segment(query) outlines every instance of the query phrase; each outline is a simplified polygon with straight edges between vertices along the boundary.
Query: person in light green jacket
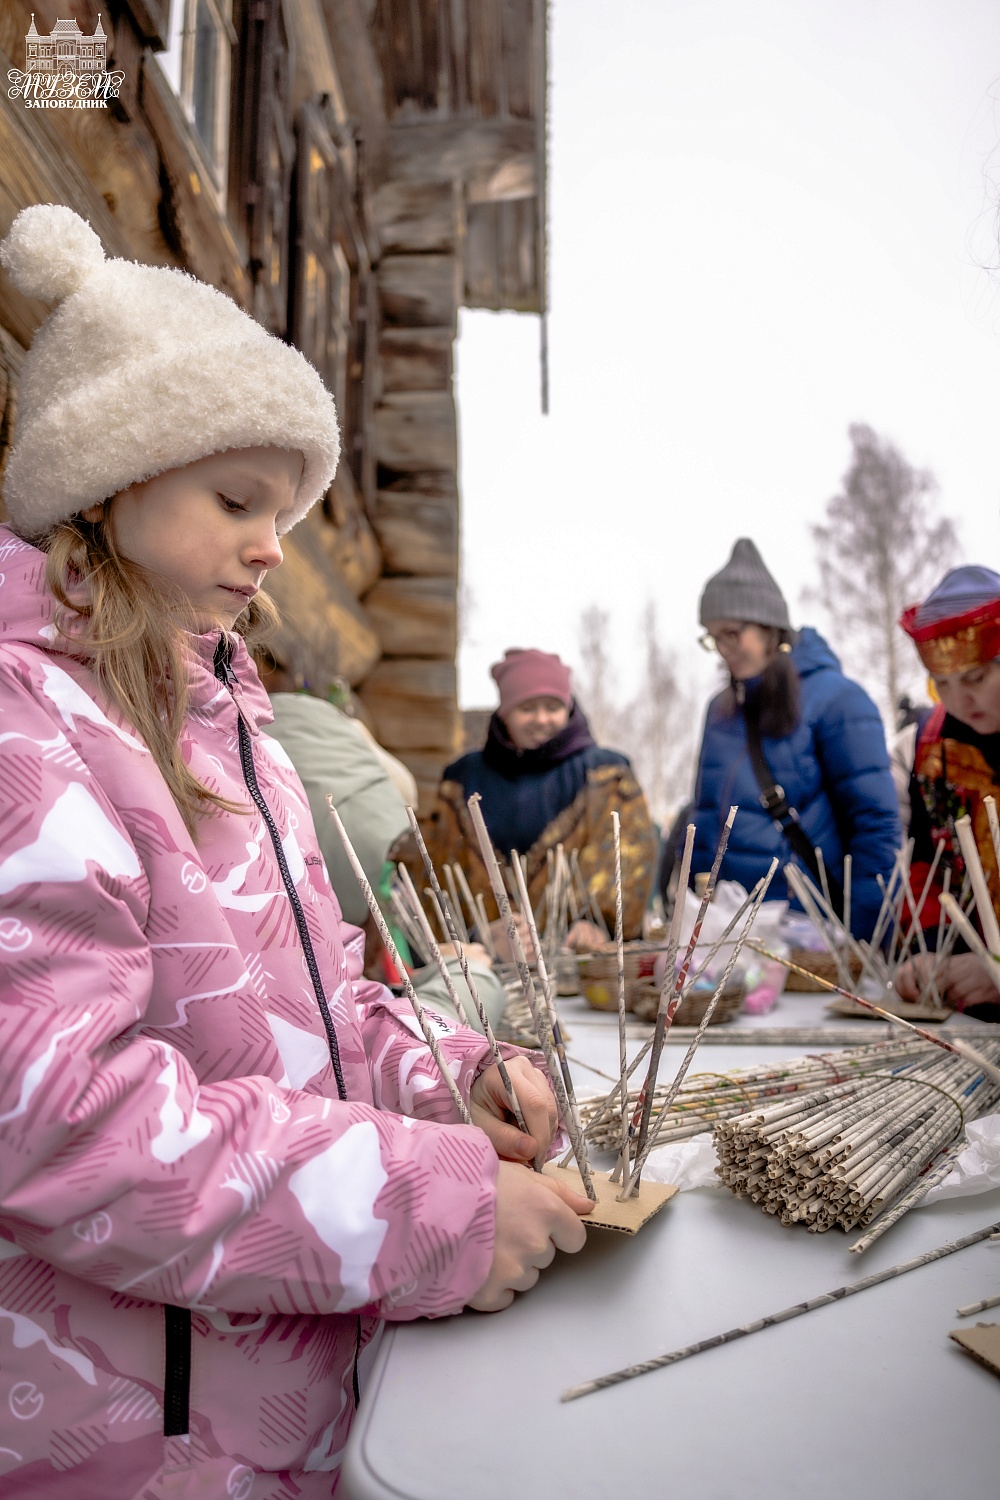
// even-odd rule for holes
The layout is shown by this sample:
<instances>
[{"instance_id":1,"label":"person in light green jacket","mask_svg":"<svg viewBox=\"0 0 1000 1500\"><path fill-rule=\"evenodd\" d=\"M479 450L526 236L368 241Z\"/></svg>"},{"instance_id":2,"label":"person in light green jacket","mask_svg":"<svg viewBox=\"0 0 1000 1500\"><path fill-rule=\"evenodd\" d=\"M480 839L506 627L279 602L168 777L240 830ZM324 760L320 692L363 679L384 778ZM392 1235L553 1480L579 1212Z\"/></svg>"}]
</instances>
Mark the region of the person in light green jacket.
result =
<instances>
[{"instance_id":1,"label":"person in light green jacket","mask_svg":"<svg viewBox=\"0 0 1000 1500\"><path fill-rule=\"evenodd\" d=\"M368 908L329 813L327 795L331 796L373 889L379 889L388 850L408 828L406 805L416 805L417 787L408 769L376 743L364 725L331 703L294 688L294 681L268 651L258 656L259 671L270 698L274 722L263 730L281 745L298 774L307 794L322 854L345 921L364 928L369 917ZM503 1012L506 997L484 948L472 943L466 951L472 978L491 1022L495 1027ZM419 965L410 975L424 1005L457 1019L443 979L434 963ZM465 1004L472 1027L480 1030L458 961L449 945L443 945L454 987Z\"/></svg>"}]
</instances>

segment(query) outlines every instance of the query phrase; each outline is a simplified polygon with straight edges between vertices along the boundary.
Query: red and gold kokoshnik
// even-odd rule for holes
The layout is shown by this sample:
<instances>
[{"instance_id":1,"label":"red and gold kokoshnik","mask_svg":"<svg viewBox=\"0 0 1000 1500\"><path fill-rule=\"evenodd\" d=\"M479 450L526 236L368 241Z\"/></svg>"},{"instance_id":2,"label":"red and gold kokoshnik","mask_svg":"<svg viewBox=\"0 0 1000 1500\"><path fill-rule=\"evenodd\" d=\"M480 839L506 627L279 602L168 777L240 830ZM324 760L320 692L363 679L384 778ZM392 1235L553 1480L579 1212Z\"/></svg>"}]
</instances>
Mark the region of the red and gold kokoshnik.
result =
<instances>
[{"instance_id":1,"label":"red and gold kokoshnik","mask_svg":"<svg viewBox=\"0 0 1000 1500\"><path fill-rule=\"evenodd\" d=\"M901 627L914 641L923 664L934 676L943 676L966 671L1000 657L1000 598L959 615L919 627L914 624L919 606L914 606L904 612L900 619Z\"/></svg>"}]
</instances>

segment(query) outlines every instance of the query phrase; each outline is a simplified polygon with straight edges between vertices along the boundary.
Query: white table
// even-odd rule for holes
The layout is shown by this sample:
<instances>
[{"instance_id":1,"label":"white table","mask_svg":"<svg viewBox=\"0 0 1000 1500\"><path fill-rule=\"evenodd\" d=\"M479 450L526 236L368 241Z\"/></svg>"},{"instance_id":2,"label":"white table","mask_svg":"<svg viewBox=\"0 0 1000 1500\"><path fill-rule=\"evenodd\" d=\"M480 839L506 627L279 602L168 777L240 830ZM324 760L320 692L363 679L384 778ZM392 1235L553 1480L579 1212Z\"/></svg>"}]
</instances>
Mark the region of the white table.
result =
<instances>
[{"instance_id":1,"label":"white table","mask_svg":"<svg viewBox=\"0 0 1000 1500\"><path fill-rule=\"evenodd\" d=\"M596 1230L579 1256L558 1258L535 1289L503 1313L390 1326L378 1352L345 1457L341 1492L349 1500L604 1500L611 1495L646 1500L937 1500L1000 1495L1000 1382L949 1341L957 1306L1000 1291L1000 1243L985 1242L830 1307L569 1404L558 1401L565 1387L720 1332L835 1288L1000 1219L1000 1191L915 1210L859 1259L846 1252L851 1238L836 1230L820 1237L788 1228L721 1188L681 1193L634 1239ZM569 1002L570 1053L613 1074L617 1066L617 1036L611 1017L604 1026ZM812 1049L713 1046L698 1055L694 1068L720 1070ZM760 1024L815 1024L823 1008L817 998L791 995ZM683 1048L666 1050L662 1077L679 1064ZM601 1080L577 1070L580 1092L602 1087Z\"/></svg>"}]
</instances>

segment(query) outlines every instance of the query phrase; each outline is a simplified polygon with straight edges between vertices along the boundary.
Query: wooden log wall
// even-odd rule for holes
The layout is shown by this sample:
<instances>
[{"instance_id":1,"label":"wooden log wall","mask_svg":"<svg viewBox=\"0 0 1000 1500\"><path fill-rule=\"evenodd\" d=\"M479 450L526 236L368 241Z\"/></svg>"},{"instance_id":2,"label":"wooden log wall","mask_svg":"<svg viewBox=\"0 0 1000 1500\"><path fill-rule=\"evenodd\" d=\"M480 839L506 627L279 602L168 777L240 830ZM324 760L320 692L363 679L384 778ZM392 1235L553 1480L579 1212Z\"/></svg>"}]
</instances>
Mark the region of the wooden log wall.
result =
<instances>
[{"instance_id":1,"label":"wooden log wall","mask_svg":"<svg viewBox=\"0 0 1000 1500\"><path fill-rule=\"evenodd\" d=\"M104 0L110 65L127 75L120 100L108 111L29 111L0 93L0 238L20 208L34 202L66 202L93 223L108 253L183 268L225 291L272 330L300 346L336 393L344 427L344 454L330 494L285 541L285 562L268 583L284 617L274 652L319 694L337 677L350 683L376 736L414 770L424 808L461 739L456 676L459 519L457 416L453 388L453 350L460 304L538 310L542 305L541 185L543 177L544 0L221 0L231 16L231 101L227 182L215 185L193 126L157 57L168 43L171 0ZM18 295L0 271L0 470L16 424L17 381L23 355L47 308ZM22 66L30 15L43 35L65 13L93 32L100 0L0 0L0 70Z\"/></svg>"},{"instance_id":2,"label":"wooden log wall","mask_svg":"<svg viewBox=\"0 0 1000 1500\"><path fill-rule=\"evenodd\" d=\"M417 779L423 807L433 795L443 767L456 751L460 732L456 680L458 544L457 416L453 391L453 349L461 287L462 214L458 190L452 182L410 184L391 181L374 195L373 211L382 249L378 278L382 323L379 339L381 390L375 413L375 439L379 481L372 521L382 550L384 575L363 601L382 642L383 659L360 689L360 699L370 714L377 737L405 760Z\"/></svg>"}]
</instances>

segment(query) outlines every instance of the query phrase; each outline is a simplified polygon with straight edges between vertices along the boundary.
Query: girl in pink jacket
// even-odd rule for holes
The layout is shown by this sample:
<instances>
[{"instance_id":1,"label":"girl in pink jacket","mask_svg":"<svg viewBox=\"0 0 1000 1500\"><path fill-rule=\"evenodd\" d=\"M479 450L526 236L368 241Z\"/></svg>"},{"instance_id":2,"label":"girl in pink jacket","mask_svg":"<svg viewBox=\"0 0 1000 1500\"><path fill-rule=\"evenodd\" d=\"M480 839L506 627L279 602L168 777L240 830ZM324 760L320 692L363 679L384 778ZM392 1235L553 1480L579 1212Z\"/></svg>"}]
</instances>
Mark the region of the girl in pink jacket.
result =
<instances>
[{"instance_id":1,"label":"girl in pink jacket","mask_svg":"<svg viewBox=\"0 0 1000 1500\"><path fill-rule=\"evenodd\" d=\"M357 1397L357 1356L378 1321L505 1306L560 1249L580 1249L586 1200L566 1198L521 1165L552 1140L556 1111L543 1073L515 1054L510 1065L534 1140L505 1124L504 1095L481 1036L440 1024L440 1046L479 1128L461 1125L408 1006L362 976L361 933L342 924L298 779L276 741L258 733L270 712L241 638L268 613L258 586L282 557L278 538L326 491L338 458L334 405L311 367L217 292L179 272L106 259L93 230L68 209L42 205L22 212L0 249L0 260L22 293L57 303L26 357L3 491L10 523L0 534L0 1500L330 1497Z\"/></svg>"}]
</instances>

